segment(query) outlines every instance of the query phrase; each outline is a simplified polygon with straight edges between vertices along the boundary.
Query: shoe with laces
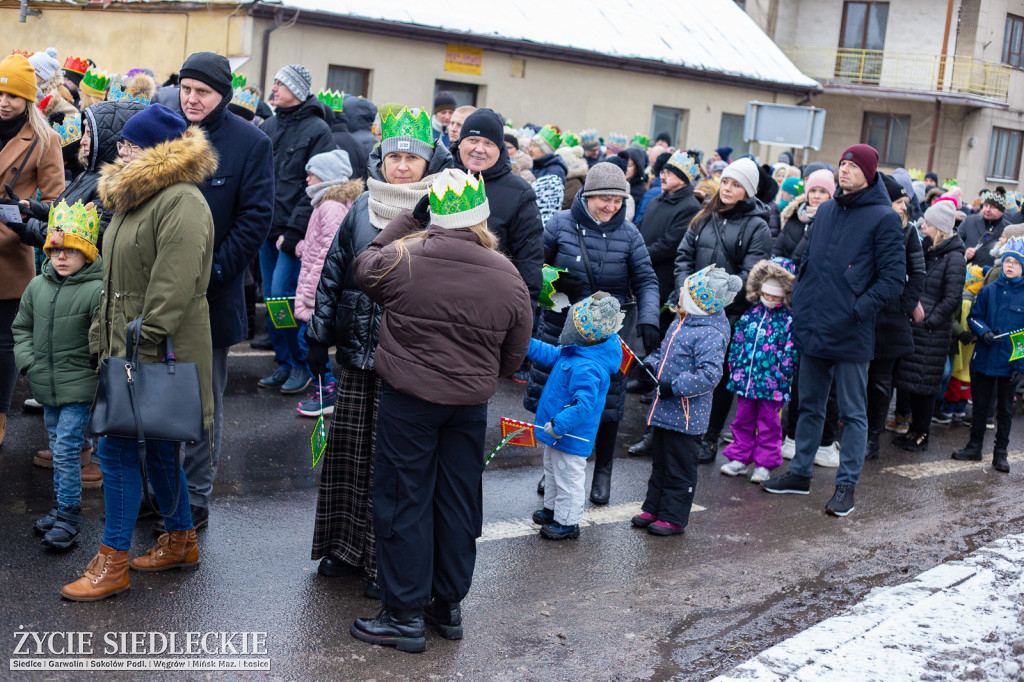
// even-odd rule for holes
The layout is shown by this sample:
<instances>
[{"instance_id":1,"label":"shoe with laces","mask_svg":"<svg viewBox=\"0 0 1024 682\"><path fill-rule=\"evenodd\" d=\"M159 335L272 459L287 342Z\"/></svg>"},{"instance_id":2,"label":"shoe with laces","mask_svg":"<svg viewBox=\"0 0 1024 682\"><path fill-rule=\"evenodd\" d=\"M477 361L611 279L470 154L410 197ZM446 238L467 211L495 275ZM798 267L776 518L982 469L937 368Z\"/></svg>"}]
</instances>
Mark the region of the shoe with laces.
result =
<instances>
[{"instance_id":1,"label":"shoe with laces","mask_svg":"<svg viewBox=\"0 0 1024 682\"><path fill-rule=\"evenodd\" d=\"M787 472L779 477L773 478L761 483L761 487L768 492L778 494L798 494L805 495L809 494L811 478Z\"/></svg>"},{"instance_id":2,"label":"shoe with laces","mask_svg":"<svg viewBox=\"0 0 1024 682\"><path fill-rule=\"evenodd\" d=\"M261 378L258 382L258 388L268 389L279 388L289 379L291 372L290 368L286 366L279 366L273 374L267 377Z\"/></svg>"},{"instance_id":3,"label":"shoe with laces","mask_svg":"<svg viewBox=\"0 0 1024 682\"><path fill-rule=\"evenodd\" d=\"M767 481L770 476L770 472L768 468L764 467L755 467L750 479L751 483L761 483Z\"/></svg>"},{"instance_id":4,"label":"shoe with laces","mask_svg":"<svg viewBox=\"0 0 1024 682\"><path fill-rule=\"evenodd\" d=\"M836 516L844 517L854 510L854 493L855 487L851 485L841 485L836 486L834 494L826 506L826 513Z\"/></svg>"},{"instance_id":5,"label":"shoe with laces","mask_svg":"<svg viewBox=\"0 0 1024 682\"><path fill-rule=\"evenodd\" d=\"M914 439L909 441L902 445L903 450L911 452L923 452L928 450L928 442L929 434L925 433L923 434L915 434Z\"/></svg>"},{"instance_id":6,"label":"shoe with laces","mask_svg":"<svg viewBox=\"0 0 1024 682\"><path fill-rule=\"evenodd\" d=\"M554 510L546 508L542 508L535 511L532 516L533 523L542 526L554 522Z\"/></svg>"},{"instance_id":7,"label":"shoe with laces","mask_svg":"<svg viewBox=\"0 0 1024 682\"><path fill-rule=\"evenodd\" d=\"M323 409L323 415L327 416L332 414L334 409L336 383L332 382L324 385L322 390L319 386L314 386L314 391L312 397L298 403L297 411L300 415L310 417L319 417L321 408Z\"/></svg>"},{"instance_id":8,"label":"shoe with laces","mask_svg":"<svg viewBox=\"0 0 1024 682\"><path fill-rule=\"evenodd\" d=\"M785 437L781 447L781 451L782 457L786 460L792 460L795 455L796 444L794 439L787 436Z\"/></svg>"},{"instance_id":9,"label":"shoe with laces","mask_svg":"<svg viewBox=\"0 0 1024 682\"><path fill-rule=\"evenodd\" d=\"M897 414L895 414L893 419L889 421L885 424L885 429L888 431L900 434L904 434L909 430L910 418Z\"/></svg>"},{"instance_id":10,"label":"shoe with laces","mask_svg":"<svg viewBox=\"0 0 1024 682\"><path fill-rule=\"evenodd\" d=\"M746 473L748 469L748 465L736 460L731 460L720 468L720 472L725 475L733 477Z\"/></svg>"},{"instance_id":11,"label":"shoe with laces","mask_svg":"<svg viewBox=\"0 0 1024 682\"><path fill-rule=\"evenodd\" d=\"M840 461L840 453L836 441L828 446L820 446L815 456L814 465L820 466L826 468L838 468Z\"/></svg>"},{"instance_id":12,"label":"shoe with laces","mask_svg":"<svg viewBox=\"0 0 1024 682\"><path fill-rule=\"evenodd\" d=\"M543 537L554 540L573 539L578 539L580 534L579 528L578 524L569 526L560 524L554 521L550 523L541 526L540 533Z\"/></svg>"}]
</instances>

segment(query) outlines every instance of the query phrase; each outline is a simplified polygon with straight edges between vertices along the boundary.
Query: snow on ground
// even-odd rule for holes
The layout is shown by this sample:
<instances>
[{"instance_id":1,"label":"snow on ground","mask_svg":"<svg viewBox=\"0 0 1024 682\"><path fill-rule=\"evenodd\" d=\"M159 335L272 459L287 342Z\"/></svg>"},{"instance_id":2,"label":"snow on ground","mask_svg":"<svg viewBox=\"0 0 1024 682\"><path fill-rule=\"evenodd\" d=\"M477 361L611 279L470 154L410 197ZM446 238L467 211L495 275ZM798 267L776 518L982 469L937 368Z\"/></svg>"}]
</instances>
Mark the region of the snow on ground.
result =
<instances>
[{"instance_id":1,"label":"snow on ground","mask_svg":"<svg viewBox=\"0 0 1024 682\"><path fill-rule=\"evenodd\" d=\"M939 565L904 585L874 590L863 602L773 647L716 679L712 682L740 680L859 681L959 680L1024 681L1024 533L1001 539L963 559Z\"/></svg>"}]
</instances>

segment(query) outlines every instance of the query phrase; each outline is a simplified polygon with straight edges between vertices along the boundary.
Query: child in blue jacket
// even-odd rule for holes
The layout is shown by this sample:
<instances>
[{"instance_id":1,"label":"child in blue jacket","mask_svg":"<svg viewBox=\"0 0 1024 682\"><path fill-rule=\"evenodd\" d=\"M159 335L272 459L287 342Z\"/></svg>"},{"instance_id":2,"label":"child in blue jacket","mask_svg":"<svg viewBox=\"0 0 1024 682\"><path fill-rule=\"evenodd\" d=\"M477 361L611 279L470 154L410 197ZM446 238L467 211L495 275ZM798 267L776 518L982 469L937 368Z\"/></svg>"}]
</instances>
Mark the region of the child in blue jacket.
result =
<instances>
[{"instance_id":1,"label":"child in blue jacket","mask_svg":"<svg viewBox=\"0 0 1024 682\"><path fill-rule=\"evenodd\" d=\"M967 321L969 329L978 339L971 363L972 375L971 390L974 406L969 441L964 448L953 453L952 459L967 461L981 461L987 414L991 414L993 393L996 399L996 428L992 468L1005 473L1010 471L1007 458L1014 394L1024 379L1024 359L1010 360L1013 349L1009 334L1024 328L1024 278L1021 273L1024 262L1024 239L1016 237L1008 240L1002 254L1001 273L995 281L983 287L972 306Z\"/></svg>"},{"instance_id":2,"label":"child in blue jacket","mask_svg":"<svg viewBox=\"0 0 1024 682\"><path fill-rule=\"evenodd\" d=\"M742 280L720 268L709 266L687 277L680 291L678 317L670 326L660 348L645 359L659 382L658 393L650 409L648 424L654 428L653 466L641 513L632 518L632 524L656 535L674 535L684 532L692 505L697 478L697 461L701 448L701 439L707 428L712 402L712 392L720 381L730 334L730 326L723 309L732 302L743 285Z\"/></svg>"},{"instance_id":3,"label":"child in blue jacket","mask_svg":"<svg viewBox=\"0 0 1024 682\"><path fill-rule=\"evenodd\" d=\"M592 451L612 374L620 371L622 351L617 333L625 319L616 298L603 292L598 292L572 305L556 346L531 338L528 353L529 360L551 369L536 411L537 424L545 425L535 436L545 444L543 459L546 482L544 493L544 507L533 514L533 521L541 526L540 535L552 539L578 538L585 499L586 461Z\"/></svg>"}]
</instances>

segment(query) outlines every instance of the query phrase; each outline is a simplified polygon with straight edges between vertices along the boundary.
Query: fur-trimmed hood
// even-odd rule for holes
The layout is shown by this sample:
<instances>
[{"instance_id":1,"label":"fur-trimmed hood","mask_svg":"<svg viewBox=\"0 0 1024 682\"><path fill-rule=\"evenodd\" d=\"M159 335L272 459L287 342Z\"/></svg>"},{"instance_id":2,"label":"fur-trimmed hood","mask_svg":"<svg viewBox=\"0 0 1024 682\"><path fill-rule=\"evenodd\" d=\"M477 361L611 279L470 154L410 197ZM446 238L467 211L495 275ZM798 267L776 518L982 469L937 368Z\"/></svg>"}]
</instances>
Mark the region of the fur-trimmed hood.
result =
<instances>
[{"instance_id":1,"label":"fur-trimmed hood","mask_svg":"<svg viewBox=\"0 0 1024 682\"><path fill-rule=\"evenodd\" d=\"M750 303L755 304L760 301L761 286L767 279L772 278L777 279L785 292L783 304L790 307L795 276L781 265L769 260L762 260L755 264L748 276L746 284L746 297Z\"/></svg>"},{"instance_id":2,"label":"fur-trimmed hood","mask_svg":"<svg viewBox=\"0 0 1024 682\"><path fill-rule=\"evenodd\" d=\"M800 206L806 202L806 193L803 193L793 198L781 212L780 217L781 225L785 225L786 222L795 215Z\"/></svg>"},{"instance_id":3,"label":"fur-trimmed hood","mask_svg":"<svg viewBox=\"0 0 1024 682\"><path fill-rule=\"evenodd\" d=\"M353 202L365 189L362 179L355 179L335 186L328 189L320 199L319 203L330 200L342 203Z\"/></svg>"},{"instance_id":4,"label":"fur-trimmed hood","mask_svg":"<svg viewBox=\"0 0 1024 682\"><path fill-rule=\"evenodd\" d=\"M589 170L589 166L583 155L583 148L578 145L573 147L561 147L555 151L560 156L567 166L566 178L585 178Z\"/></svg>"},{"instance_id":5,"label":"fur-trimmed hood","mask_svg":"<svg viewBox=\"0 0 1024 682\"><path fill-rule=\"evenodd\" d=\"M127 167L121 159L103 167L98 188L102 204L117 212L135 209L160 191L177 183L200 184L215 172L218 166L218 156L203 130L192 125L178 138L164 142L144 150Z\"/></svg>"}]
</instances>

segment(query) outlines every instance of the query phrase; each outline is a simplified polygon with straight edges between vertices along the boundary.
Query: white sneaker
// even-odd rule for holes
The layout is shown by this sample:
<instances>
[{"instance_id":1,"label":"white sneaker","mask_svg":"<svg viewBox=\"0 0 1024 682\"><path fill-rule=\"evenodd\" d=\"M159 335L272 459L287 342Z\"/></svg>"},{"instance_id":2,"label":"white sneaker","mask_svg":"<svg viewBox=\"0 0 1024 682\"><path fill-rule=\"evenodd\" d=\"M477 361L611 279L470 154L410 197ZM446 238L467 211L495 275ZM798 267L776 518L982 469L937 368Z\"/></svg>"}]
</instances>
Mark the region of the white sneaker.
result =
<instances>
[{"instance_id":1,"label":"white sneaker","mask_svg":"<svg viewBox=\"0 0 1024 682\"><path fill-rule=\"evenodd\" d=\"M831 446L820 446L815 456L814 463L815 465L827 468L838 468L840 463L840 454L838 448L834 442Z\"/></svg>"},{"instance_id":2,"label":"white sneaker","mask_svg":"<svg viewBox=\"0 0 1024 682\"><path fill-rule=\"evenodd\" d=\"M787 436L784 439L781 449L782 457L786 460L791 460L794 458L796 445L795 440Z\"/></svg>"},{"instance_id":3,"label":"white sneaker","mask_svg":"<svg viewBox=\"0 0 1024 682\"><path fill-rule=\"evenodd\" d=\"M722 474L730 476L736 476L743 474L747 471L748 465L736 460L731 460L720 468Z\"/></svg>"},{"instance_id":4,"label":"white sneaker","mask_svg":"<svg viewBox=\"0 0 1024 682\"><path fill-rule=\"evenodd\" d=\"M43 409L43 405L33 398L29 398L24 401L23 407L28 409L39 410Z\"/></svg>"},{"instance_id":5,"label":"white sneaker","mask_svg":"<svg viewBox=\"0 0 1024 682\"><path fill-rule=\"evenodd\" d=\"M753 483L760 483L768 480L770 476L770 470L764 467L756 467L754 470L750 480Z\"/></svg>"}]
</instances>

